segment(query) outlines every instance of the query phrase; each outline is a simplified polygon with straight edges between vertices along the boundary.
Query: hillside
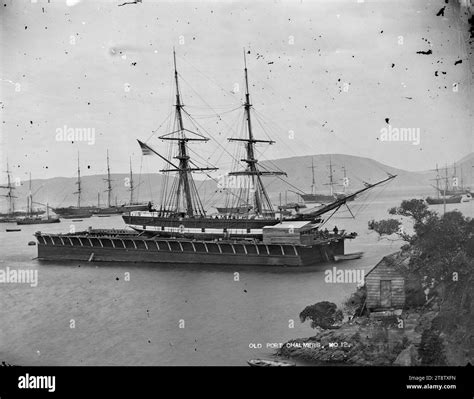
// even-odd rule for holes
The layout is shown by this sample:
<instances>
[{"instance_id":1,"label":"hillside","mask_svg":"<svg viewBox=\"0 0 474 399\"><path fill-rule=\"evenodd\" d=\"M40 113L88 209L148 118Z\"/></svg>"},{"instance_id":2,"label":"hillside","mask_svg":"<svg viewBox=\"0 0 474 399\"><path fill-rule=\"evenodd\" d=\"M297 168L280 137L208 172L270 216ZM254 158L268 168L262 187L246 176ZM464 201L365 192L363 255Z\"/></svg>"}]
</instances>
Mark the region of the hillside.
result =
<instances>
[{"instance_id":1,"label":"hillside","mask_svg":"<svg viewBox=\"0 0 474 399\"><path fill-rule=\"evenodd\" d=\"M263 169L272 170L278 169L284 171L289 175L285 180L292 184L292 187L277 177L264 177L266 186L274 203L278 202L279 192L283 195L287 190L288 200L293 201L298 197L290 191L300 189L309 193L312 179L311 162L313 158L315 171L316 191L329 191L328 182L330 158L333 166L333 176L337 191L342 190L341 182L344 166L350 182L349 192L363 187L363 181L374 182L386 177L385 171L398 176L386 189L386 194L405 190L418 195L429 195L433 190L430 186L435 175L434 171L412 172L391 167L371 159L349 155L338 154L320 155L285 158L261 162ZM72 177L58 177L49 179L34 179L31 184L35 202L57 206L75 205L76 178ZM162 174L145 174L140 177L135 176L136 184L135 200L160 202L164 178ZM104 175L92 175L82 177L83 196L81 201L85 205L97 205L99 194L102 206L106 201ZM205 204L209 207L222 204L224 200L220 201L216 182L209 180L203 181L197 180L196 184ZM113 202L123 203L129 201L128 174L112 174L113 184ZM462 169L465 184L474 188L474 153L463 158L456 163L458 177ZM16 202L16 209L25 209L28 189L28 181L15 188ZM0 209L6 211L7 204L3 198ZM452 176L452 166L447 175Z\"/></svg>"}]
</instances>

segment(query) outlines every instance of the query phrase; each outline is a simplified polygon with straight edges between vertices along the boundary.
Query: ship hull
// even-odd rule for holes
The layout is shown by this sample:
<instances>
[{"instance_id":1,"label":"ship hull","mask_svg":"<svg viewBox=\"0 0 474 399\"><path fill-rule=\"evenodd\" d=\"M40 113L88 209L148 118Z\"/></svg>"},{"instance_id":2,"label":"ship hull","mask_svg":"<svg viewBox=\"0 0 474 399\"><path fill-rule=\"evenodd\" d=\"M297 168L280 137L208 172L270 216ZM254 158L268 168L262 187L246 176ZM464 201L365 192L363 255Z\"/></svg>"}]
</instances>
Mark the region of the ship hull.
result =
<instances>
[{"instance_id":1,"label":"ship hull","mask_svg":"<svg viewBox=\"0 0 474 399\"><path fill-rule=\"evenodd\" d=\"M97 208L93 210L94 215L107 215L122 214L137 211L147 211L148 209L148 205L144 205L136 204L134 205L114 206L102 208Z\"/></svg>"},{"instance_id":2,"label":"ship hull","mask_svg":"<svg viewBox=\"0 0 474 399\"><path fill-rule=\"evenodd\" d=\"M342 255L344 251L344 240L328 241L320 244L307 246L299 245L260 244L239 242L150 239L146 239L130 236L116 236L58 235L37 233L36 237L38 241L38 256L39 260L56 261L72 260L77 261L151 263L241 266L285 266L289 267L310 266L332 261L335 255Z\"/></svg>"},{"instance_id":3,"label":"ship hull","mask_svg":"<svg viewBox=\"0 0 474 399\"><path fill-rule=\"evenodd\" d=\"M89 212L85 213L81 213L64 215L58 215L60 218L65 219L79 219L90 218L93 214Z\"/></svg>"},{"instance_id":4,"label":"ship hull","mask_svg":"<svg viewBox=\"0 0 474 399\"><path fill-rule=\"evenodd\" d=\"M38 224L42 224L59 223L61 219L57 218L50 218L46 219L34 218L24 218L26 219L19 220L17 221L17 225L27 225Z\"/></svg>"},{"instance_id":5,"label":"ship hull","mask_svg":"<svg viewBox=\"0 0 474 399\"><path fill-rule=\"evenodd\" d=\"M330 203L336 200L336 196L334 195L314 194L299 194L306 204L307 203Z\"/></svg>"},{"instance_id":6,"label":"ship hull","mask_svg":"<svg viewBox=\"0 0 474 399\"><path fill-rule=\"evenodd\" d=\"M299 194L306 204L307 203L319 203L323 204L330 203L336 200L341 199L342 199L347 196L352 195L350 194L338 193L333 195L315 194ZM346 201L351 202L349 201L354 201L355 197L351 197Z\"/></svg>"},{"instance_id":7,"label":"ship hull","mask_svg":"<svg viewBox=\"0 0 474 399\"><path fill-rule=\"evenodd\" d=\"M136 211L147 211L148 209L148 205L146 204L134 204L130 205L126 205L122 208L124 208L124 213Z\"/></svg>"},{"instance_id":8,"label":"ship hull","mask_svg":"<svg viewBox=\"0 0 474 399\"><path fill-rule=\"evenodd\" d=\"M54 213L61 218L68 219L83 218L87 218L91 217L95 209L94 207L68 207L64 208L53 208Z\"/></svg>"},{"instance_id":9,"label":"ship hull","mask_svg":"<svg viewBox=\"0 0 474 399\"><path fill-rule=\"evenodd\" d=\"M440 198L432 198L430 197L426 198L426 202L430 205L438 205L446 203L446 204L461 203L462 199L462 196L453 196L455 197L444 198L446 199Z\"/></svg>"},{"instance_id":10,"label":"ship hull","mask_svg":"<svg viewBox=\"0 0 474 399\"><path fill-rule=\"evenodd\" d=\"M125 212L125 209L121 207L109 207L105 208L98 208L93 212L95 216L96 215L106 215L121 214Z\"/></svg>"}]
</instances>

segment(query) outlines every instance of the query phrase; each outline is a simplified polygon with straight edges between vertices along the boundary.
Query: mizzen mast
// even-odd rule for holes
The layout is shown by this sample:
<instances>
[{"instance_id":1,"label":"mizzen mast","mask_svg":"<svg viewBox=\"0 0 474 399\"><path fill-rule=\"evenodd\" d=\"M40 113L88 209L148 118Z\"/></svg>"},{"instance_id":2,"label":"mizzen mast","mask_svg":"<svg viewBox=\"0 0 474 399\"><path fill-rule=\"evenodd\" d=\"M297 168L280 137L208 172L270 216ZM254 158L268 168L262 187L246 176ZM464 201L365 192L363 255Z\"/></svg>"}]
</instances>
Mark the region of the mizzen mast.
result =
<instances>
[{"instance_id":1,"label":"mizzen mast","mask_svg":"<svg viewBox=\"0 0 474 399\"><path fill-rule=\"evenodd\" d=\"M244 171L229 172L230 176L249 176L251 184L249 190L253 192L254 211L258 214L262 215L270 213L274 213L270 199L262 181L261 176L266 175L286 175L286 172L276 171L260 171L257 165L258 161L255 157L255 143L263 143L272 144L276 142L269 140L265 140L255 139L252 131L251 112L252 105L250 101L248 74L245 50L244 48L244 61L245 83L246 92L245 93L245 101L244 106L247 125L248 138L229 138L228 141L240 141L245 142L246 158L240 160L248 165Z\"/></svg>"}]
</instances>

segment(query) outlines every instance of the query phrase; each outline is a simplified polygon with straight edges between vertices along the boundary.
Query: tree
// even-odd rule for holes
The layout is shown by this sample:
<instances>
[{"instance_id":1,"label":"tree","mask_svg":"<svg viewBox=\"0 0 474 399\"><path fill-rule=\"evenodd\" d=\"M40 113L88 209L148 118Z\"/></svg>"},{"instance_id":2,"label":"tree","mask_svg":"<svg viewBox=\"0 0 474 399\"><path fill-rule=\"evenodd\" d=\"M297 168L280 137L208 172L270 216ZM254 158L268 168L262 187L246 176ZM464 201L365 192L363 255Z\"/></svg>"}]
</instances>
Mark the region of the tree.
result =
<instances>
[{"instance_id":1,"label":"tree","mask_svg":"<svg viewBox=\"0 0 474 399\"><path fill-rule=\"evenodd\" d=\"M421 223L425 220L436 213L432 212L434 211L429 210L427 204L421 199L413 199L409 200L403 200L400 206L389 209L389 214L403 216L411 218L417 223Z\"/></svg>"},{"instance_id":2,"label":"tree","mask_svg":"<svg viewBox=\"0 0 474 399\"><path fill-rule=\"evenodd\" d=\"M419 274L428 276L438 282L450 277L454 273L460 274L468 273L474 262L474 222L471 218L465 217L458 211L448 212L441 216L430 210L423 200L413 199L403 201L399 207L389 209L390 214L403 216L412 219L414 234L409 235L400 229L400 221L393 219L369 222L369 229L377 232L380 236L389 235L395 233L409 244L405 249L409 249L412 253L412 264L416 264Z\"/></svg>"},{"instance_id":3,"label":"tree","mask_svg":"<svg viewBox=\"0 0 474 399\"><path fill-rule=\"evenodd\" d=\"M400 221L393 219L387 219L379 221L372 220L368 222L368 226L369 230L373 230L377 232L381 236L387 235L388 236L397 233L399 233L401 224Z\"/></svg>"},{"instance_id":4,"label":"tree","mask_svg":"<svg viewBox=\"0 0 474 399\"><path fill-rule=\"evenodd\" d=\"M320 327L324 329L334 329L339 327L334 326L335 323L343 320L343 314L341 310L337 309L337 306L333 303L327 301L323 301L306 307L299 315L301 322L304 323L307 319L311 320L311 327L313 328Z\"/></svg>"}]
</instances>

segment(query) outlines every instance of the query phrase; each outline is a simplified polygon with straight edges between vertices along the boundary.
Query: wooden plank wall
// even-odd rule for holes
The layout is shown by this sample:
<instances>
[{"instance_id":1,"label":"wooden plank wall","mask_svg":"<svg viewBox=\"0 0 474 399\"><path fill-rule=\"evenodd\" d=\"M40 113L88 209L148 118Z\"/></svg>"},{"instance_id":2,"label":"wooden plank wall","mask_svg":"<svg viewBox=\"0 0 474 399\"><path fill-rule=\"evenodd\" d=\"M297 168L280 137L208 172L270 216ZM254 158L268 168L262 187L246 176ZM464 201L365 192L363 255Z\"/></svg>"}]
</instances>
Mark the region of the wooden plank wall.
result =
<instances>
[{"instance_id":1,"label":"wooden plank wall","mask_svg":"<svg viewBox=\"0 0 474 399\"><path fill-rule=\"evenodd\" d=\"M381 308L380 299L380 280L391 280L391 290L392 294L391 307L396 308L402 308L405 303L405 279L397 270L384 264L380 264L367 276L365 280L367 291L367 307L370 309Z\"/></svg>"}]
</instances>

